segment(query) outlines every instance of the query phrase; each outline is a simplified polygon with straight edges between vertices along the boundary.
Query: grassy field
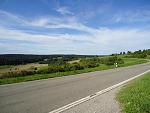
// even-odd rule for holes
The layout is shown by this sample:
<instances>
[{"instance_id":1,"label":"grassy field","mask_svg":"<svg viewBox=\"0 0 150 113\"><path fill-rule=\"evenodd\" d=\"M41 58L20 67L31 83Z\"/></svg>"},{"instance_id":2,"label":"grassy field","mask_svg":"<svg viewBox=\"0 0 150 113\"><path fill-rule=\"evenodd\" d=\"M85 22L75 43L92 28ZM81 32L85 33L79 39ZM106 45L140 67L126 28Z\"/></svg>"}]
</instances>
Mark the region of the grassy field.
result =
<instances>
[{"instance_id":1,"label":"grassy field","mask_svg":"<svg viewBox=\"0 0 150 113\"><path fill-rule=\"evenodd\" d=\"M122 107L122 111L125 113L150 113L150 73L148 73L143 76L131 82L127 85L123 87L117 95L117 98L120 103L121 103Z\"/></svg>"},{"instance_id":2,"label":"grassy field","mask_svg":"<svg viewBox=\"0 0 150 113\"><path fill-rule=\"evenodd\" d=\"M39 69L49 65L45 64L41 64L35 63L29 63L31 64L19 65L15 65L17 66L12 65L8 66L10 65L0 66L0 74L8 72L11 70L12 71L18 71L19 69L19 71L23 70L27 70L33 67L37 67Z\"/></svg>"},{"instance_id":3,"label":"grassy field","mask_svg":"<svg viewBox=\"0 0 150 113\"><path fill-rule=\"evenodd\" d=\"M132 58L121 58L123 59L125 63L124 64L120 64L121 67L135 65L136 64L140 64L148 62L144 59Z\"/></svg>"},{"instance_id":4,"label":"grassy field","mask_svg":"<svg viewBox=\"0 0 150 113\"><path fill-rule=\"evenodd\" d=\"M115 66L114 65L108 66L109 65L100 64L100 66L93 68L86 68L82 70L78 70L65 72L61 72L49 74L37 74L28 76L18 77L12 78L8 78L0 79L0 84L4 84L13 83L20 82L29 81L41 79L51 78L55 77L66 76L76 74L90 72L104 70L115 68ZM129 66L137 64L139 64L144 63L149 61L142 59L134 59L136 58L132 59L129 58L127 59L128 58L124 59L124 64L119 65L119 67ZM45 68L47 67L42 67Z\"/></svg>"}]
</instances>

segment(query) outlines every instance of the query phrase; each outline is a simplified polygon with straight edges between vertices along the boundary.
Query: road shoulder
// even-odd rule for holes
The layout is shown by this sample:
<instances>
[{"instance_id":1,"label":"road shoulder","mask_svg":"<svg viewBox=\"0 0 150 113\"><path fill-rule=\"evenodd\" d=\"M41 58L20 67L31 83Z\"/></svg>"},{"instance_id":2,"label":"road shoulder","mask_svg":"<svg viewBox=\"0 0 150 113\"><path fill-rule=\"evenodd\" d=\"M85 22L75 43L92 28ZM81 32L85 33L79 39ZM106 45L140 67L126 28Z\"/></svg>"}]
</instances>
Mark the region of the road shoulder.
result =
<instances>
[{"instance_id":1,"label":"road shoulder","mask_svg":"<svg viewBox=\"0 0 150 113\"><path fill-rule=\"evenodd\" d=\"M122 86L118 87L107 92L94 98L90 100L80 104L69 109L65 111L62 112L64 113L121 113L121 110L119 104L116 100L116 95L121 88L121 87Z\"/></svg>"}]
</instances>

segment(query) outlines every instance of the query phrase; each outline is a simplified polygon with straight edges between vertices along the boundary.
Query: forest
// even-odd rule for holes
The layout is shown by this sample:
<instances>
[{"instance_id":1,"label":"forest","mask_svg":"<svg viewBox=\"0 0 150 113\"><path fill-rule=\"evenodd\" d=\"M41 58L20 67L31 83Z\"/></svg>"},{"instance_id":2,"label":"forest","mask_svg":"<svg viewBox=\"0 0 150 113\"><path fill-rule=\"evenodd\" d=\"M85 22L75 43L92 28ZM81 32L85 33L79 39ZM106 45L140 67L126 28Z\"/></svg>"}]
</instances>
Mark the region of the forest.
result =
<instances>
[{"instance_id":1,"label":"forest","mask_svg":"<svg viewBox=\"0 0 150 113\"><path fill-rule=\"evenodd\" d=\"M37 62L44 63L44 62L47 63L48 61L51 62L55 61L55 59L57 59L61 58L66 61L75 60L79 58L92 57L97 56L95 55L38 55L22 54L1 54L0 57L0 65L15 65L24 64Z\"/></svg>"}]
</instances>

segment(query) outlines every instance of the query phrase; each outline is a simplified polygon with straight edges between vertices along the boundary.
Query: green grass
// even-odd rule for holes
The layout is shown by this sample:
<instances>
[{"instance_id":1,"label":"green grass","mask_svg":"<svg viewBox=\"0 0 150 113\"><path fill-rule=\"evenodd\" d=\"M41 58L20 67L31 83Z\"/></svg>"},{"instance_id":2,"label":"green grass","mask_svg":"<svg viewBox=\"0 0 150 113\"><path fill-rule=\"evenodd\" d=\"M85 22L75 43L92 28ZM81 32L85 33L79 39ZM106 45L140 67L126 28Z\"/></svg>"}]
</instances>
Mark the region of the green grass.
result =
<instances>
[{"instance_id":1,"label":"green grass","mask_svg":"<svg viewBox=\"0 0 150 113\"><path fill-rule=\"evenodd\" d=\"M150 55L149 56L148 54L147 59L150 59Z\"/></svg>"},{"instance_id":2,"label":"green grass","mask_svg":"<svg viewBox=\"0 0 150 113\"><path fill-rule=\"evenodd\" d=\"M139 78L131 82L122 88L118 94L117 93L117 98L120 103L121 103L122 107L122 111L125 113L150 113L150 73L148 73Z\"/></svg>"},{"instance_id":3,"label":"green grass","mask_svg":"<svg viewBox=\"0 0 150 113\"><path fill-rule=\"evenodd\" d=\"M120 64L120 67L131 66L132 65L146 63L148 61L144 59L132 58L121 58L124 60L124 64Z\"/></svg>"},{"instance_id":4,"label":"green grass","mask_svg":"<svg viewBox=\"0 0 150 113\"><path fill-rule=\"evenodd\" d=\"M45 79L49 78L58 77L72 75L81 73L92 72L97 71L111 69L116 67L113 65L110 66L102 64L100 66L93 68L87 68L82 70L78 70L65 72L61 72L49 74L38 74L32 75L21 77L10 78L6 78L0 79L0 84L7 84L21 82L30 81L34 80ZM128 59L130 58L126 59L128 58L124 59L124 64L119 65L119 67L129 66L132 65L139 64L147 62L147 60L141 59ZM42 67L45 68L47 67Z\"/></svg>"}]
</instances>

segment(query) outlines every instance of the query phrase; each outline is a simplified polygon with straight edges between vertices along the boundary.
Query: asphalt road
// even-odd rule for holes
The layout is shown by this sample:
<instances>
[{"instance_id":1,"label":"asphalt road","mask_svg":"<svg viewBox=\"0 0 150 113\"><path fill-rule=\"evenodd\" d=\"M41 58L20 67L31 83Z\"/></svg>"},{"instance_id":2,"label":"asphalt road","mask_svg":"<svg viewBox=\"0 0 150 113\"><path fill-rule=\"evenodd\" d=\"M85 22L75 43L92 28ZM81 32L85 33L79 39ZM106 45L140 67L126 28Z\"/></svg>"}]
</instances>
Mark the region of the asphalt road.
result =
<instances>
[{"instance_id":1,"label":"asphalt road","mask_svg":"<svg viewBox=\"0 0 150 113\"><path fill-rule=\"evenodd\" d=\"M55 78L45 80L41 80L28 82L20 83L9 85L1 85L0 88L0 113L47 113L53 110L58 108L87 96L113 85L130 78L150 69L150 63L145 63L147 64L142 64L134 66L120 68L94 72L75 75Z\"/></svg>"}]
</instances>

